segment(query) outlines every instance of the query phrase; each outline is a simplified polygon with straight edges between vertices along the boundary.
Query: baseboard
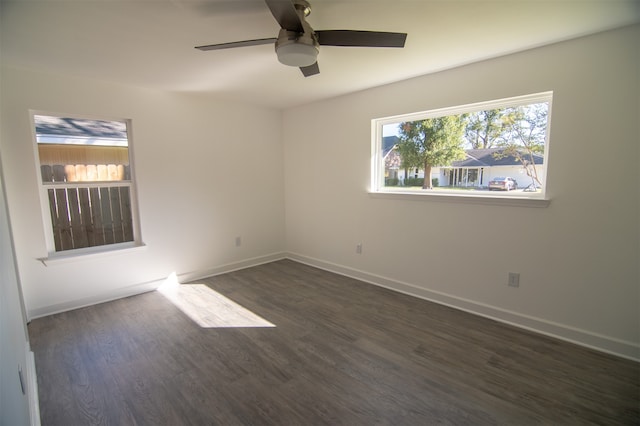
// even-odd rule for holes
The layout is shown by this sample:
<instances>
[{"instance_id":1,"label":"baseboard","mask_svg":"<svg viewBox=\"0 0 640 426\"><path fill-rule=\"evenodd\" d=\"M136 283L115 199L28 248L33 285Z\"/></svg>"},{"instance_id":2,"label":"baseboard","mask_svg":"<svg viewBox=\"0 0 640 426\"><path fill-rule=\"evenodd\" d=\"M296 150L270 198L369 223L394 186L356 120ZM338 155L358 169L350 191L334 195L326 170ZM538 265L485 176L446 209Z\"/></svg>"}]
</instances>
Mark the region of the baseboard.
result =
<instances>
[{"instance_id":1,"label":"baseboard","mask_svg":"<svg viewBox=\"0 0 640 426\"><path fill-rule=\"evenodd\" d=\"M522 328L635 361L640 361L640 345L635 343L614 338L539 318L526 315L440 292L423 288L418 286L337 264L294 253L277 252L270 254L221 265L204 270L178 274L179 282L186 282L235 271L287 258L305 264L409 295L427 300ZM165 281L166 277L159 279L118 289L108 293L39 308L28 311L28 319L33 319L134 295L154 290Z\"/></svg>"},{"instance_id":2,"label":"baseboard","mask_svg":"<svg viewBox=\"0 0 640 426\"><path fill-rule=\"evenodd\" d=\"M103 293L85 298L68 301L31 310L29 310L28 315L29 321L38 318L110 301L143 293L155 290L165 281L167 277L162 277L157 279L150 281L116 289L107 293ZM199 271L184 273L178 273L177 275L179 282L186 282L207 277L221 274L283 259L286 257L284 252L278 252L270 254L225 264Z\"/></svg>"},{"instance_id":3,"label":"baseboard","mask_svg":"<svg viewBox=\"0 0 640 426\"><path fill-rule=\"evenodd\" d=\"M427 289L411 284L337 264L294 253L288 253L286 257L291 260L349 277L382 287L427 300L532 331L607 353L635 361L640 361L640 344L610 337L539 318L526 315L440 292Z\"/></svg>"},{"instance_id":4,"label":"baseboard","mask_svg":"<svg viewBox=\"0 0 640 426\"><path fill-rule=\"evenodd\" d=\"M88 297L46 306L28 311L29 322L34 319L89 306L139 294L155 290L167 278L165 277L160 279L116 289L112 291Z\"/></svg>"},{"instance_id":5,"label":"baseboard","mask_svg":"<svg viewBox=\"0 0 640 426\"><path fill-rule=\"evenodd\" d=\"M260 256L239 261L225 264L204 270L185 273L179 273L177 276L179 282L183 283L231 272L251 267L284 259L287 257L285 252L277 252L268 255Z\"/></svg>"}]
</instances>

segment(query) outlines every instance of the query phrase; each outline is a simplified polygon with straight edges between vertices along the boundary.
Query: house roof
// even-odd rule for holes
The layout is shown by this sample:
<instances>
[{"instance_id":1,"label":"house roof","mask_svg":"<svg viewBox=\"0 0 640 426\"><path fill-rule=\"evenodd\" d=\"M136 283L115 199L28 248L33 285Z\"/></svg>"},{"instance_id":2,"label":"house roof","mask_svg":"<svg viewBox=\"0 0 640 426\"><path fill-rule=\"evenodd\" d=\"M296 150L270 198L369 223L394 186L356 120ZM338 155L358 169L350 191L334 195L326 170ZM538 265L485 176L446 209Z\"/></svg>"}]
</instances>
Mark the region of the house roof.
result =
<instances>
[{"instance_id":1,"label":"house roof","mask_svg":"<svg viewBox=\"0 0 640 426\"><path fill-rule=\"evenodd\" d=\"M98 137L121 138L126 138L126 126L123 122L59 117L39 115L34 115L34 121L37 134L73 136L87 136Z\"/></svg>"},{"instance_id":2,"label":"house roof","mask_svg":"<svg viewBox=\"0 0 640 426\"><path fill-rule=\"evenodd\" d=\"M510 166L518 166L523 165L512 155L501 155L505 148L492 148L490 149L471 149L465 151L466 155L465 159L453 162L450 168L460 168L464 167L468 168L481 167ZM383 138L383 156L385 160L386 167L399 167L400 163L400 157L397 151L391 151L395 144L391 144L394 137ZM544 157L539 154L533 154L534 162L537 166L544 163ZM388 155L392 153L395 155Z\"/></svg>"},{"instance_id":3,"label":"house roof","mask_svg":"<svg viewBox=\"0 0 640 426\"><path fill-rule=\"evenodd\" d=\"M387 155L392 148L399 142L399 138L396 136L387 136L382 138L382 149L383 157Z\"/></svg>"},{"instance_id":4,"label":"house roof","mask_svg":"<svg viewBox=\"0 0 640 426\"><path fill-rule=\"evenodd\" d=\"M462 160L453 162L451 167L486 167L503 166L522 165L513 155L502 155L504 148L491 148L489 149L476 149L466 150L466 158ZM543 164L544 160L544 156L537 154L533 154L534 164Z\"/></svg>"},{"instance_id":5,"label":"house roof","mask_svg":"<svg viewBox=\"0 0 640 426\"><path fill-rule=\"evenodd\" d=\"M38 115L34 115L34 121L38 143L63 144L99 145L118 146L127 146L127 129L125 123L117 121L96 120Z\"/></svg>"}]
</instances>

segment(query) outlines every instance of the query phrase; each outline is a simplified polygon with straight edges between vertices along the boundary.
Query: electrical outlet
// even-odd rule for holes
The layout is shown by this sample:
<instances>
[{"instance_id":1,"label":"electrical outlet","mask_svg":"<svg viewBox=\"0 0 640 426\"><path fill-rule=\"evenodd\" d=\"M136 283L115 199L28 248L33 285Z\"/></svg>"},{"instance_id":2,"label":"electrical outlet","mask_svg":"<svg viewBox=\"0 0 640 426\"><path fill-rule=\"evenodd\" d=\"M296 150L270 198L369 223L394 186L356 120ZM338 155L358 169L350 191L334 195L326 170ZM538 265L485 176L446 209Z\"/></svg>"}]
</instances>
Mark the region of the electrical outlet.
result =
<instances>
[{"instance_id":1,"label":"electrical outlet","mask_svg":"<svg viewBox=\"0 0 640 426\"><path fill-rule=\"evenodd\" d=\"M508 275L508 286L513 287L519 287L520 274L519 273L515 273L511 272Z\"/></svg>"},{"instance_id":2,"label":"electrical outlet","mask_svg":"<svg viewBox=\"0 0 640 426\"><path fill-rule=\"evenodd\" d=\"M358 243L356 246L356 253L358 254L362 254L362 243Z\"/></svg>"},{"instance_id":3,"label":"electrical outlet","mask_svg":"<svg viewBox=\"0 0 640 426\"><path fill-rule=\"evenodd\" d=\"M242 243L240 235L239 237L238 235L235 239L235 243L236 247L240 247Z\"/></svg>"}]
</instances>

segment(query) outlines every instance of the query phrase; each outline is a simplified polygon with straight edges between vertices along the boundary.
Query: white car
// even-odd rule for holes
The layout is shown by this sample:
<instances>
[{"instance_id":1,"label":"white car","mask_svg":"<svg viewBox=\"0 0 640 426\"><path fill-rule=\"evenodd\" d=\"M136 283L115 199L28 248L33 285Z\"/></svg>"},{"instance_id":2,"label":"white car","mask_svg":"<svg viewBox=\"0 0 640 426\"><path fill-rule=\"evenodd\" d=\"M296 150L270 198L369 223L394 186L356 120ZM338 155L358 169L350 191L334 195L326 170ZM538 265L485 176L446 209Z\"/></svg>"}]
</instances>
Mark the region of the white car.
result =
<instances>
[{"instance_id":1,"label":"white car","mask_svg":"<svg viewBox=\"0 0 640 426\"><path fill-rule=\"evenodd\" d=\"M517 188L517 183L514 178L508 177L494 177L489 183L488 188L491 192L491 190L503 190L507 191L512 190Z\"/></svg>"}]
</instances>

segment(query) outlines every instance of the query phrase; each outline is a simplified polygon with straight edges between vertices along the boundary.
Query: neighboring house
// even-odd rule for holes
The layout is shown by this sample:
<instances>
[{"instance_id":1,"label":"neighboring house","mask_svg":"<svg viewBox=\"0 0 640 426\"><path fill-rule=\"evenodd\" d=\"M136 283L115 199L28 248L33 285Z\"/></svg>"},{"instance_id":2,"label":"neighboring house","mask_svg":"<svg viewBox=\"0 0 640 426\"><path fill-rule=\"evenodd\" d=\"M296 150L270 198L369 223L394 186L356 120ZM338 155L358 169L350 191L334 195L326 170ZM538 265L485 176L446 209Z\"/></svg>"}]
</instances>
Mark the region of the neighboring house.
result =
<instances>
[{"instance_id":1,"label":"neighboring house","mask_svg":"<svg viewBox=\"0 0 640 426\"><path fill-rule=\"evenodd\" d=\"M382 150L385 167L385 178L392 179L400 179L399 172L401 165L401 160L399 154L395 148L399 140L398 136L387 136L382 138ZM401 179L404 180L404 171Z\"/></svg>"},{"instance_id":2,"label":"neighboring house","mask_svg":"<svg viewBox=\"0 0 640 426\"><path fill-rule=\"evenodd\" d=\"M462 160L453 162L451 166L441 167L433 167L431 175L432 180L438 178L438 186L477 187L487 187L489 181L495 177L506 176L514 178L520 187L525 187L533 183L532 178L528 176L524 167L513 155L502 155L503 148L493 148L489 149L474 149L466 150L466 158ZM401 163L399 153L392 147L385 146L392 140L385 138L383 145L385 165L385 177L392 179L398 179L400 184L407 178L423 178L425 172L421 169L413 169L406 171L399 167ZM539 180L543 183L546 173L543 155L534 154L534 162Z\"/></svg>"}]
</instances>

